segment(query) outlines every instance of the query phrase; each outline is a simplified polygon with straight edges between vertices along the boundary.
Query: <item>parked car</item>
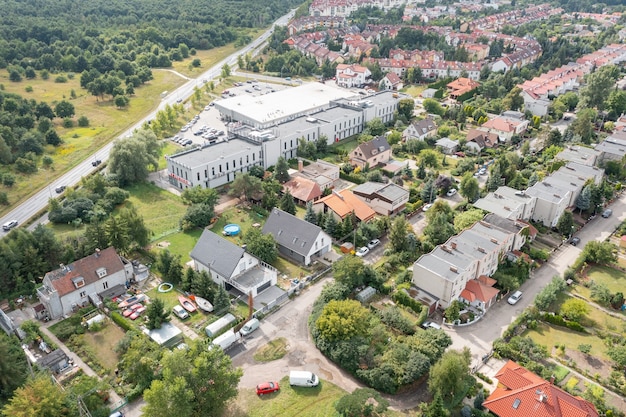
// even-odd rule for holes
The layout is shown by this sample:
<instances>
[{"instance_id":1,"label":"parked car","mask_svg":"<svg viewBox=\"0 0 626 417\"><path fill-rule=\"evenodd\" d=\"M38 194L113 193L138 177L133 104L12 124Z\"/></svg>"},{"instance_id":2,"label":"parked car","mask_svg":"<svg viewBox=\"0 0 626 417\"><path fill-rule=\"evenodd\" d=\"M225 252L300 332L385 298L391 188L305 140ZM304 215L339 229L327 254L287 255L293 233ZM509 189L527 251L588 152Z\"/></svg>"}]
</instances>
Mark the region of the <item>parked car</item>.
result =
<instances>
[{"instance_id":1,"label":"parked car","mask_svg":"<svg viewBox=\"0 0 626 417\"><path fill-rule=\"evenodd\" d=\"M512 305L515 305L521 298L523 294L521 291L515 291L507 300L507 302Z\"/></svg>"},{"instance_id":2,"label":"parked car","mask_svg":"<svg viewBox=\"0 0 626 417\"><path fill-rule=\"evenodd\" d=\"M265 382L258 385L257 384L256 391L257 395L262 396L262 395L272 393L280 390L280 388L278 382Z\"/></svg>"},{"instance_id":3,"label":"parked car","mask_svg":"<svg viewBox=\"0 0 626 417\"><path fill-rule=\"evenodd\" d=\"M137 309L130 315L130 319L133 320L135 320L140 316L146 311L146 307L144 306L142 307Z\"/></svg>"},{"instance_id":4,"label":"parked car","mask_svg":"<svg viewBox=\"0 0 626 417\"><path fill-rule=\"evenodd\" d=\"M192 144L194 142L190 139L186 140L184 143L183 141L183 146L187 146Z\"/></svg>"},{"instance_id":5,"label":"parked car","mask_svg":"<svg viewBox=\"0 0 626 417\"><path fill-rule=\"evenodd\" d=\"M63 192L66 188L66 186L64 185L60 185L62 186L59 186L55 188L55 192L59 194Z\"/></svg>"},{"instance_id":6,"label":"parked car","mask_svg":"<svg viewBox=\"0 0 626 417\"><path fill-rule=\"evenodd\" d=\"M379 245L380 244L380 240L378 239L372 239L367 245L367 246L369 249L373 249Z\"/></svg>"},{"instance_id":7,"label":"parked car","mask_svg":"<svg viewBox=\"0 0 626 417\"><path fill-rule=\"evenodd\" d=\"M603 211L602 216L603 218L607 218L611 216L612 214L612 209L607 209Z\"/></svg>"},{"instance_id":8,"label":"parked car","mask_svg":"<svg viewBox=\"0 0 626 417\"><path fill-rule=\"evenodd\" d=\"M290 371L289 382L291 386L308 387L315 387L319 385L319 379L316 374L309 371Z\"/></svg>"},{"instance_id":9,"label":"parked car","mask_svg":"<svg viewBox=\"0 0 626 417\"><path fill-rule=\"evenodd\" d=\"M9 231L13 228L14 228L18 225L18 221L16 220L12 220L5 223L4 223L2 227L4 231Z\"/></svg>"},{"instance_id":10,"label":"parked car","mask_svg":"<svg viewBox=\"0 0 626 417\"><path fill-rule=\"evenodd\" d=\"M487 169L485 168L480 168L478 172L480 176L481 175L485 175L487 173Z\"/></svg>"},{"instance_id":11,"label":"parked car","mask_svg":"<svg viewBox=\"0 0 626 417\"><path fill-rule=\"evenodd\" d=\"M580 238L576 237L574 237L570 240L570 244L574 246L577 246L580 242Z\"/></svg>"},{"instance_id":12,"label":"parked car","mask_svg":"<svg viewBox=\"0 0 626 417\"><path fill-rule=\"evenodd\" d=\"M457 192L457 190L453 188L452 188L448 190L446 194L449 198L450 197L454 196Z\"/></svg>"},{"instance_id":13,"label":"parked car","mask_svg":"<svg viewBox=\"0 0 626 417\"><path fill-rule=\"evenodd\" d=\"M439 330L441 329L441 327L440 325L429 320L428 320L423 323L422 322L422 327L426 329L431 328Z\"/></svg>"},{"instance_id":14,"label":"parked car","mask_svg":"<svg viewBox=\"0 0 626 417\"><path fill-rule=\"evenodd\" d=\"M356 255L357 256L359 257L363 257L369 253L369 249L366 247L361 247L361 248L357 250Z\"/></svg>"},{"instance_id":15,"label":"parked car","mask_svg":"<svg viewBox=\"0 0 626 417\"><path fill-rule=\"evenodd\" d=\"M426 204L422 209L423 212L425 212L429 210L433 205L434 204Z\"/></svg>"},{"instance_id":16,"label":"parked car","mask_svg":"<svg viewBox=\"0 0 626 417\"><path fill-rule=\"evenodd\" d=\"M113 413L108 417L124 417L124 414L122 412L118 411Z\"/></svg>"},{"instance_id":17,"label":"parked car","mask_svg":"<svg viewBox=\"0 0 626 417\"><path fill-rule=\"evenodd\" d=\"M179 319L183 320L190 317L188 313L182 306L178 305L177 305L173 307L172 311Z\"/></svg>"}]
</instances>

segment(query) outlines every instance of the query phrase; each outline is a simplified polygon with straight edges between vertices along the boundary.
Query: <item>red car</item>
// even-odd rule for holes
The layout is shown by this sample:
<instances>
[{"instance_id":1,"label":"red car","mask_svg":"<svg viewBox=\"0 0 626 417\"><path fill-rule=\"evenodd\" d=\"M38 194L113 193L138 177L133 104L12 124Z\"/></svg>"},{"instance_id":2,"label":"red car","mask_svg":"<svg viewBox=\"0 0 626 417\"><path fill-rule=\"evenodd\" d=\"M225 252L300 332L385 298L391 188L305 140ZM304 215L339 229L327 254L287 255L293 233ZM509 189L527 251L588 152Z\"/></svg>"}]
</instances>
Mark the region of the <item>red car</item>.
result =
<instances>
[{"instance_id":1,"label":"red car","mask_svg":"<svg viewBox=\"0 0 626 417\"><path fill-rule=\"evenodd\" d=\"M146 307L144 306L142 306L134 311L130 316L129 318L132 320L135 320L142 314L146 311Z\"/></svg>"},{"instance_id":2,"label":"red car","mask_svg":"<svg viewBox=\"0 0 626 417\"><path fill-rule=\"evenodd\" d=\"M256 391L257 395L261 396L265 394L273 393L274 392L279 391L280 388L278 382L265 382L258 385L257 384Z\"/></svg>"}]
</instances>

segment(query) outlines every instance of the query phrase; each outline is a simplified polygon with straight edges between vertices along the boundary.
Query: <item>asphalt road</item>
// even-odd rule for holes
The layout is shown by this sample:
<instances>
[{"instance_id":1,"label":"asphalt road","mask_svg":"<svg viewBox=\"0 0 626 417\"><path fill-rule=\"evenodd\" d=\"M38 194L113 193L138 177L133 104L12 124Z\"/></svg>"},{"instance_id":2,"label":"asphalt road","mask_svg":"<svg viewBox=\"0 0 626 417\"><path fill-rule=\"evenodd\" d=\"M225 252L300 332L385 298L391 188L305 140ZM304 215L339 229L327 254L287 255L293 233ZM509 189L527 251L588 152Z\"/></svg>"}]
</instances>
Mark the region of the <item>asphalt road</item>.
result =
<instances>
[{"instance_id":1,"label":"asphalt road","mask_svg":"<svg viewBox=\"0 0 626 417\"><path fill-rule=\"evenodd\" d=\"M610 206L613 210L613 215L608 218L597 217L586 224L575 236L579 237L582 241L576 247L565 243L553 253L548 262L534 271L531 278L519 289L524 292L521 300L515 305L510 305L504 300L491 307L482 320L475 324L467 327L460 327L455 329L444 326L444 330L453 338L452 349L461 349L466 346L470 348L473 358L473 365L479 362L481 357L490 351L493 341L500 336L522 311L532 303L535 297L551 280L556 275L561 276L564 272L577 258L588 241L605 241L626 217L626 192Z\"/></svg>"},{"instance_id":2,"label":"asphalt road","mask_svg":"<svg viewBox=\"0 0 626 417\"><path fill-rule=\"evenodd\" d=\"M95 171L96 167L92 166L92 162L96 160L106 161L114 144L114 140L100 149L87 159L74 168L52 182L0 219L0 225L12 220L17 220L20 225L29 221L33 216L47 207L49 198L56 198L59 194L55 193L55 188L61 185L68 186L73 186L79 183L82 177L87 176ZM164 98L156 109L120 135L117 139L129 136L146 122L155 118L158 111L162 109L168 104L172 105L191 96L194 92L194 88L219 77L224 63L236 69L238 56L250 53L254 55L258 48L263 45L272 34L274 26L285 26L296 11L293 10L275 21L272 27L248 45L218 63L196 78L190 80L177 89L171 92ZM7 233L0 230L0 238L4 237Z\"/></svg>"}]
</instances>

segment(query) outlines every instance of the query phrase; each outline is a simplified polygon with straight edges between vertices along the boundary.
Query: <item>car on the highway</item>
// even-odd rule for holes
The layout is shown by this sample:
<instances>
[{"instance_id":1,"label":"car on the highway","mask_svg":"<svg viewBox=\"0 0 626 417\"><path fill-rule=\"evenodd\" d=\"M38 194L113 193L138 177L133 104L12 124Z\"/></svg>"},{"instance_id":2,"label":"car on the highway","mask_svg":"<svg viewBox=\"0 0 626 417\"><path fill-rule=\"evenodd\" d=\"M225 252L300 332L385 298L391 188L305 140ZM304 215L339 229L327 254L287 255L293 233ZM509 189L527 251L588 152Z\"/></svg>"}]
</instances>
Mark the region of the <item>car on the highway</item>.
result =
<instances>
[{"instance_id":1,"label":"car on the highway","mask_svg":"<svg viewBox=\"0 0 626 417\"><path fill-rule=\"evenodd\" d=\"M521 291L515 291L507 300L507 302L511 305L515 305L521 298L523 294Z\"/></svg>"},{"instance_id":2,"label":"car on the highway","mask_svg":"<svg viewBox=\"0 0 626 417\"><path fill-rule=\"evenodd\" d=\"M96 167L100 165L103 162L99 159L95 159L97 160L92 161L92 166Z\"/></svg>"},{"instance_id":3,"label":"car on the highway","mask_svg":"<svg viewBox=\"0 0 626 417\"><path fill-rule=\"evenodd\" d=\"M256 387L256 394L260 396L278 391L280 390L280 386L279 386L278 382L263 382L265 383L258 384Z\"/></svg>"},{"instance_id":4,"label":"car on the highway","mask_svg":"<svg viewBox=\"0 0 626 417\"><path fill-rule=\"evenodd\" d=\"M14 228L18 225L18 221L16 220L12 220L5 223L4 223L2 227L4 231L9 231Z\"/></svg>"},{"instance_id":5,"label":"car on the highway","mask_svg":"<svg viewBox=\"0 0 626 417\"><path fill-rule=\"evenodd\" d=\"M457 190L453 188L452 188L447 191L446 196L450 197L454 196L457 192Z\"/></svg>"},{"instance_id":6,"label":"car on the highway","mask_svg":"<svg viewBox=\"0 0 626 417\"><path fill-rule=\"evenodd\" d=\"M361 257L363 257L369 253L369 249L365 246L360 248L356 251L356 256Z\"/></svg>"},{"instance_id":7,"label":"car on the highway","mask_svg":"<svg viewBox=\"0 0 626 417\"><path fill-rule=\"evenodd\" d=\"M577 246L580 242L580 238L576 237L574 237L570 240L570 244L574 246Z\"/></svg>"},{"instance_id":8,"label":"car on the highway","mask_svg":"<svg viewBox=\"0 0 626 417\"><path fill-rule=\"evenodd\" d=\"M59 194L65 191L66 187L65 185L60 185L62 186L58 186L55 188L55 192Z\"/></svg>"},{"instance_id":9,"label":"car on the highway","mask_svg":"<svg viewBox=\"0 0 626 417\"><path fill-rule=\"evenodd\" d=\"M379 245L380 245L380 240L378 239L374 239L369 242L368 242L367 246L370 250L373 249Z\"/></svg>"}]
</instances>

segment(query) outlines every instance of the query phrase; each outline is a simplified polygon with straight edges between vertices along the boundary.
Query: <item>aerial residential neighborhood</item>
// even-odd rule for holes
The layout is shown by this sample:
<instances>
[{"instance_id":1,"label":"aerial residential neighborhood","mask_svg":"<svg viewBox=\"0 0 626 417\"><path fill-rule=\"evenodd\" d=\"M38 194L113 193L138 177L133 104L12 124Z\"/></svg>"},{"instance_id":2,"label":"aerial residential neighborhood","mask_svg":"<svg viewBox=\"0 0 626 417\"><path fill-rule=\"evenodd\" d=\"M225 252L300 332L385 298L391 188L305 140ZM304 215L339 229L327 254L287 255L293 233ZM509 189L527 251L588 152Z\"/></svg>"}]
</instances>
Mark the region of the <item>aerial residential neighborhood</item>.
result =
<instances>
[{"instance_id":1,"label":"aerial residential neighborhood","mask_svg":"<svg viewBox=\"0 0 626 417\"><path fill-rule=\"evenodd\" d=\"M4 30L0 30L0 246L0 414L39 417L299 416L558 417L626 416L626 303L623 292L626 269L626 11L621 1L527 1L293 0L189 2L55 3L45 0L37 4L3 4Z\"/></svg>"}]
</instances>

